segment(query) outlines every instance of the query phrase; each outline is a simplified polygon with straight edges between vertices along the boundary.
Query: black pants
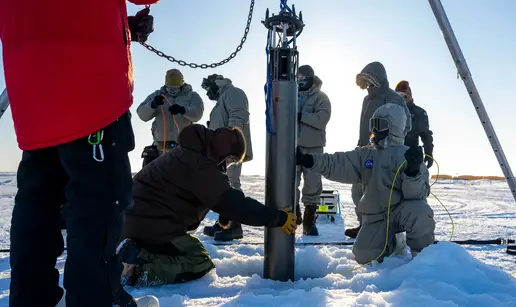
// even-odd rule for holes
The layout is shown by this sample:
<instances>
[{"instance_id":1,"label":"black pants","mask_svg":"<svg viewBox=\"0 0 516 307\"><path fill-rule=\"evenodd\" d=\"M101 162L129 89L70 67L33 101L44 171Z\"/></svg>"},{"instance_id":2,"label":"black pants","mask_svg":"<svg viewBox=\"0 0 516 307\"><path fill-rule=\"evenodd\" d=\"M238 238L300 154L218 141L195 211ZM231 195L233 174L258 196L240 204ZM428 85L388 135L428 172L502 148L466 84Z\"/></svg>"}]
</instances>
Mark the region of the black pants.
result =
<instances>
[{"instance_id":1,"label":"black pants","mask_svg":"<svg viewBox=\"0 0 516 307\"><path fill-rule=\"evenodd\" d=\"M130 296L120 287L120 278L122 266L115 253L116 245L121 233L123 218L123 210L132 203L132 178L128 152L134 149L134 136L130 120L130 114L126 113L116 121L103 129L103 139L96 147L96 157L101 159L100 144L105 158L100 162L93 159L93 145L85 138L54 147L31 151L24 151L19 165L17 177L18 187L11 223L11 261L10 307L54 307L62 296L62 289L58 286L59 272L55 268L56 260L63 252L63 239L61 234L60 211L61 205L66 203L67 255L64 273L64 286L67 291L66 304L70 307L111 307L113 303L118 303L122 306L130 306L119 299L131 300Z\"/></svg>"},{"instance_id":2,"label":"black pants","mask_svg":"<svg viewBox=\"0 0 516 307\"><path fill-rule=\"evenodd\" d=\"M156 145L148 145L150 146L146 146L143 151L141 156L143 159L142 168L149 164L160 156L160 153Z\"/></svg>"}]
</instances>

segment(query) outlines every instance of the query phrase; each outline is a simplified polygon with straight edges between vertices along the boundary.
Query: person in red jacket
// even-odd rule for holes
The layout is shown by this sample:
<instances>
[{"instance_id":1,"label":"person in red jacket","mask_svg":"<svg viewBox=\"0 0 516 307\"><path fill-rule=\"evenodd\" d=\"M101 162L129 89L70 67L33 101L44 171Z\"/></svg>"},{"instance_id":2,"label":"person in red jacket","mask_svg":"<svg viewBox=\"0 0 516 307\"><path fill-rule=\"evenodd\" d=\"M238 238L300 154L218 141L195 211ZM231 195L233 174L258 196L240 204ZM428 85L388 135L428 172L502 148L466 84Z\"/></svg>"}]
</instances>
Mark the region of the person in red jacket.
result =
<instances>
[{"instance_id":1,"label":"person in red jacket","mask_svg":"<svg viewBox=\"0 0 516 307\"><path fill-rule=\"evenodd\" d=\"M18 190L12 214L11 233L11 278L9 302L12 307L32 306L53 307L63 298L63 290L59 285L59 272L55 268L56 260L63 252L63 240L60 230L60 205L66 202L67 254L64 275L67 307L93 306L97 307L124 306L137 306L136 302L120 285L121 264L115 253L122 226L122 212L132 203L132 179L128 153L134 149L134 136L131 124L129 109L133 102L133 78L130 41L144 42L152 31L152 18L147 7L136 15L128 18L125 0L51 1L29 0L0 0L0 39L2 43L5 78L18 143L23 152L17 175ZM152 5L159 0L128 0L136 5Z\"/></svg>"}]
</instances>

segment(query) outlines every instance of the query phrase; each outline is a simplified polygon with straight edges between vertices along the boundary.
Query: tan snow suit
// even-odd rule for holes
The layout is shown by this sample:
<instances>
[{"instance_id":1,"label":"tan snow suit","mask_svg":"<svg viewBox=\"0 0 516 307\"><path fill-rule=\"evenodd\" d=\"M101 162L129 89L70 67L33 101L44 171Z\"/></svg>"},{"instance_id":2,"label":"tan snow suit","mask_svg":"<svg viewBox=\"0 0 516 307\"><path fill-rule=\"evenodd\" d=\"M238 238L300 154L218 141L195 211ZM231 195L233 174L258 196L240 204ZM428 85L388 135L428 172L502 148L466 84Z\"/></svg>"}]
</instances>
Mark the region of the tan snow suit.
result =
<instances>
[{"instance_id":1,"label":"tan snow suit","mask_svg":"<svg viewBox=\"0 0 516 307\"><path fill-rule=\"evenodd\" d=\"M414 251L418 252L434 242L435 222L433 218L433 211L425 200L430 193L429 174L425 164L421 164L420 172L414 177L407 176L403 171L405 166L401 167L394 182L394 177L398 169L405 159L404 155L408 147L404 145L406 116L403 108L393 104L386 104L376 110L372 117L388 119L391 124L389 129L388 146L383 148L373 144L350 151L331 154L314 154L314 165L311 169L328 179L342 183L363 185L363 197L358 201L357 212L362 218L362 227L356 239L353 249L356 261L360 264L364 264L376 259L381 253L385 244L389 197L391 188L393 185L388 234L388 247L382 257L376 260L381 261L383 257L391 254L395 247L395 233L406 231L407 245Z\"/></svg>"},{"instance_id":2,"label":"tan snow suit","mask_svg":"<svg viewBox=\"0 0 516 307\"><path fill-rule=\"evenodd\" d=\"M225 127L229 128L238 127L243 131L246 140L247 150L244 162L251 161L253 157L252 143L250 129L250 117L248 99L244 91L239 88L235 87L230 79L224 78L224 79L215 81L219 88L220 97L218 99L210 114L210 123L208 128L214 130L218 128ZM230 181L231 186L237 190L241 190L241 186L240 179L242 164L238 164L227 168L227 175Z\"/></svg>"},{"instance_id":3,"label":"tan snow suit","mask_svg":"<svg viewBox=\"0 0 516 307\"><path fill-rule=\"evenodd\" d=\"M403 108L407 118L411 118L411 114L403 98L393 90L390 88L386 71L383 65L379 62L373 62L368 64L362 69L361 73L364 73L375 79L380 84L380 88L372 87L367 90L369 94L364 97L360 119L359 138L357 146L368 146L370 133L368 128L369 120L379 107L388 103L392 103L400 106ZM359 184L354 184L352 187L352 199L356 207L363 195L363 187ZM407 134L412 128L412 120L407 120L403 128L404 133ZM361 218L357 211L357 216L360 223L361 223Z\"/></svg>"},{"instance_id":4,"label":"tan snow suit","mask_svg":"<svg viewBox=\"0 0 516 307\"><path fill-rule=\"evenodd\" d=\"M168 144L172 142L177 142L177 138L179 134L185 127L197 122L202 118L204 110L204 105L203 101L198 93L192 90L191 85L185 83L177 97L172 97L166 90L164 86L150 94L138 107L136 112L140 119L145 122L153 120L151 130L154 143L162 155L164 147L167 152L173 147L164 146L164 143ZM173 115L167 109L173 104L177 104L185 107L186 111L184 115L179 114ZM151 108L151 103L157 95L162 95L166 98L166 102L161 106L155 109Z\"/></svg>"},{"instance_id":5,"label":"tan snow suit","mask_svg":"<svg viewBox=\"0 0 516 307\"><path fill-rule=\"evenodd\" d=\"M299 124L298 135L298 145L303 153L323 153L326 145L326 128L331 116L331 105L330 100L326 94L321 91L322 83L321 79L315 75L314 83L310 89L299 93L299 110L302 114ZM323 189L321 175L310 171L309 169L299 166L296 173L296 185L297 189L296 194L296 204L299 204L299 199L306 205L318 205L320 201L320 195ZM300 184L301 176L303 176L304 184L301 192L299 188Z\"/></svg>"}]
</instances>

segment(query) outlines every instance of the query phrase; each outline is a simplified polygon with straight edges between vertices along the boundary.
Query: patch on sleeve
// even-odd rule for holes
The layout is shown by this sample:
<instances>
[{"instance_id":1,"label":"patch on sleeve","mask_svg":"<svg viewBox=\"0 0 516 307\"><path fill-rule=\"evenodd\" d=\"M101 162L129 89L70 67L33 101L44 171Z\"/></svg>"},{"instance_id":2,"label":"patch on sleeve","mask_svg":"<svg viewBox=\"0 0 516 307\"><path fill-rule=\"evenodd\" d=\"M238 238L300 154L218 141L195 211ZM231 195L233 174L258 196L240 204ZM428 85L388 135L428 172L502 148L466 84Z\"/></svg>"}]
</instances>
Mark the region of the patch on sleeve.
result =
<instances>
[{"instance_id":1,"label":"patch on sleeve","mask_svg":"<svg viewBox=\"0 0 516 307\"><path fill-rule=\"evenodd\" d=\"M372 169L373 167L373 160L369 159L370 160L366 160L364 164L365 168Z\"/></svg>"},{"instance_id":2,"label":"patch on sleeve","mask_svg":"<svg viewBox=\"0 0 516 307\"><path fill-rule=\"evenodd\" d=\"M423 113L425 117L428 117L427 112L425 110Z\"/></svg>"}]
</instances>

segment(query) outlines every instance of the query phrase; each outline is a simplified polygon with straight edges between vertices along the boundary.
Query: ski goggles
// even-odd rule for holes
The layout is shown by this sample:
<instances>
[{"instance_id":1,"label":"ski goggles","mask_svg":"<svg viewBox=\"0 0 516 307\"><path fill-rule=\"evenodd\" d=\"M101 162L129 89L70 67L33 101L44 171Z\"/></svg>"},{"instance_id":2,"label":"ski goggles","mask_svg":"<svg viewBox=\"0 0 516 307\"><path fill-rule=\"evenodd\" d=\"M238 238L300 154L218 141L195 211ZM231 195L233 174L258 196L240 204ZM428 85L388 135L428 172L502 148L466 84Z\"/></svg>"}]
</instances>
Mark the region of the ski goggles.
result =
<instances>
[{"instance_id":1,"label":"ski goggles","mask_svg":"<svg viewBox=\"0 0 516 307\"><path fill-rule=\"evenodd\" d=\"M387 119L381 118L371 118L369 121L369 131L372 132L381 132L389 130L390 124L390 123Z\"/></svg>"},{"instance_id":2,"label":"ski goggles","mask_svg":"<svg viewBox=\"0 0 516 307\"><path fill-rule=\"evenodd\" d=\"M214 74L207 77L208 78L203 78L203 80L201 84L201 88L205 89L203 90L208 90L215 82L217 80L221 80L223 79L221 76Z\"/></svg>"},{"instance_id":3,"label":"ski goggles","mask_svg":"<svg viewBox=\"0 0 516 307\"><path fill-rule=\"evenodd\" d=\"M201 88L205 89L203 90L208 90L210 83L213 83L211 82L206 78L203 78L202 85L201 83Z\"/></svg>"},{"instance_id":4,"label":"ski goggles","mask_svg":"<svg viewBox=\"0 0 516 307\"><path fill-rule=\"evenodd\" d=\"M308 81L308 77L304 76L306 75L298 74L297 77L298 84L302 87L302 86L306 85Z\"/></svg>"},{"instance_id":5,"label":"ski goggles","mask_svg":"<svg viewBox=\"0 0 516 307\"><path fill-rule=\"evenodd\" d=\"M356 77L356 84L362 89L366 89L370 87L380 87L380 85L376 78L369 74L365 73L358 73Z\"/></svg>"}]
</instances>

